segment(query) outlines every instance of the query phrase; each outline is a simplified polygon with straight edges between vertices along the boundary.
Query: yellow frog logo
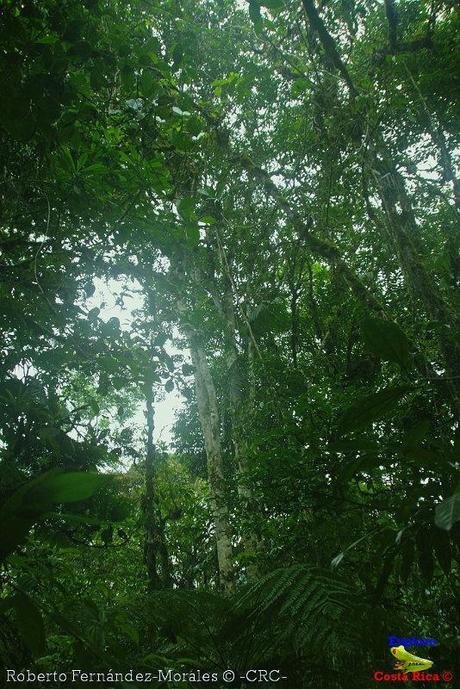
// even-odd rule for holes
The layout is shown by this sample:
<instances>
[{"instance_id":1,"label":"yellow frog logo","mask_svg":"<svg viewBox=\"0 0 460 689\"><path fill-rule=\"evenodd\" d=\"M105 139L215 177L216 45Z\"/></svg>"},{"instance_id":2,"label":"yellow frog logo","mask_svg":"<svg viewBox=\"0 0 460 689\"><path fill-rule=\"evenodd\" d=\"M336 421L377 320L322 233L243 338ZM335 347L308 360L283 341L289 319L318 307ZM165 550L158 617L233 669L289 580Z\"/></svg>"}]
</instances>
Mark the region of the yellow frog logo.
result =
<instances>
[{"instance_id":1,"label":"yellow frog logo","mask_svg":"<svg viewBox=\"0 0 460 689\"><path fill-rule=\"evenodd\" d=\"M402 644L401 646L393 647L390 649L392 653L398 661L395 666L395 669L401 670L405 672L417 672L426 670L432 667L433 661L415 656L407 651Z\"/></svg>"}]
</instances>

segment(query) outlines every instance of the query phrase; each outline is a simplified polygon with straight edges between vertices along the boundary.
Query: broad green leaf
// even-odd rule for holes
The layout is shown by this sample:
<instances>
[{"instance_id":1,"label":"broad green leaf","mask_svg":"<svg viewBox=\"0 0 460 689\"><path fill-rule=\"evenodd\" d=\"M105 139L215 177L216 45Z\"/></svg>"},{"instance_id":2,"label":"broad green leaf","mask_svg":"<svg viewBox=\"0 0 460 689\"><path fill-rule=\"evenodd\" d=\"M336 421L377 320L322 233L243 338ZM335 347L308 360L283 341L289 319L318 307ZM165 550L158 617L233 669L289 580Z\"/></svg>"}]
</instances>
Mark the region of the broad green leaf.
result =
<instances>
[{"instance_id":1,"label":"broad green leaf","mask_svg":"<svg viewBox=\"0 0 460 689\"><path fill-rule=\"evenodd\" d=\"M339 478L343 481L349 481L356 473L368 472L385 463L385 460L381 458L377 453L372 455L365 455L360 457L354 461L346 463L340 471Z\"/></svg>"},{"instance_id":2,"label":"broad green leaf","mask_svg":"<svg viewBox=\"0 0 460 689\"><path fill-rule=\"evenodd\" d=\"M285 5L285 0L260 0L259 3L260 6L265 7L270 10L275 12L281 10Z\"/></svg>"},{"instance_id":3,"label":"broad green leaf","mask_svg":"<svg viewBox=\"0 0 460 689\"><path fill-rule=\"evenodd\" d=\"M14 606L14 596L10 596L5 598L0 599L0 614L1 614L13 608Z\"/></svg>"},{"instance_id":4,"label":"broad green leaf","mask_svg":"<svg viewBox=\"0 0 460 689\"><path fill-rule=\"evenodd\" d=\"M364 452L368 453L370 452L377 453L380 449L378 444L373 440L358 437L353 439L341 439L335 440L328 445L328 450L341 453L349 453Z\"/></svg>"},{"instance_id":5,"label":"broad green leaf","mask_svg":"<svg viewBox=\"0 0 460 689\"><path fill-rule=\"evenodd\" d=\"M17 546L21 544L25 541L30 530L35 520L32 516L20 515L4 515L2 510L0 514L0 561L15 550Z\"/></svg>"},{"instance_id":6,"label":"broad green leaf","mask_svg":"<svg viewBox=\"0 0 460 689\"><path fill-rule=\"evenodd\" d=\"M143 96L151 96L158 88L157 78L151 70L144 69L141 75L140 80L140 86Z\"/></svg>"},{"instance_id":7,"label":"broad green leaf","mask_svg":"<svg viewBox=\"0 0 460 689\"><path fill-rule=\"evenodd\" d=\"M190 224L185 227L185 235L187 243L192 246L199 244L200 240L200 232L198 226L195 224Z\"/></svg>"},{"instance_id":8,"label":"broad green leaf","mask_svg":"<svg viewBox=\"0 0 460 689\"><path fill-rule=\"evenodd\" d=\"M262 22L262 18L260 10L261 4L258 0L249 0L249 15L256 29L260 29Z\"/></svg>"},{"instance_id":9,"label":"broad green leaf","mask_svg":"<svg viewBox=\"0 0 460 689\"><path fill-rule=\"evenodd\" d=\"M59 41L59 37L56 35L49 35L38 38L35 41L36 44L47 45L53 45L57 42Z\"/></svg>"},{"instance_id":10,"label":"broad green leaf","mask_svg":"<svg viewBox=\"0 0 460 689\"><path fill-rule=\"evenodd\" d=\"M101 526L101 520L97 518L84 514L76 514L60 512L51 512L46 514L46 518L49 519L61 521L74 525L88 524L92 525Z\"/></svg>"},{"instance_id":11,"label":"broad green leaf","mask_svg":"<svg viewBox=\"0 0 460 689\"><path fill-rule=\"evenodd\" d=\"M460 520L460 493L456 493L449 498L436 505L435 510L435 524L441 529L450 530L454 524Z\"/></svg>"},{"instance_id":12,"label":"broad green leaf","mask_svg":"<svg viewBox=\"0 0 460 689\"><path fill-rule=\"evenodd\" d=\"M21 592L16 594L14 598L13 605L16 617L16 622L22 637L25 643L35 658L44 654L46 645L46 639L43 619L40 611L36 605L29 596Z\"/></svg>"},{"instance_id":13,"label":"broad green leaf","mask_svg":"<svg viewBox=\"0 0 460 689\"><path fill-rule=\"evenodd\" d=\"M74 472L68 472L49 475L46 480L42 482L28 493L28 499L32 504L42 505L64 503L70 503L84 500L92 496L97 489L105 482L106 476L96 473Z\"/></svg>"},{"instance_id":14,"label":"broad green leaf","mask_svg":"<svg viewBox=\"0 0 460 689\"><path fill-rule=\"evenodd\" d=\"M178 211L182 218L187 221L191 219L193 215L195 203L192 197L185 197L180 200L177 206Z\"/></svg>"},{"instance_id":15,"label":"broad green leaf","mask_svg":"<svg viewBox=\"0 0 460 689\"><path fill-rule=\"evenodd\" d=\"M0 557L2 558L14 551L17 546L24 542L33 524L41 518L52 508L53 504L74 502L86 499L92 495L105 481L107 477L96 473L72 472L65 473L53 471L43 474L20 487L3 505L0 511Z\"/></svg>"},{"instance_id":16,"label":"broad green leaf","mask_svg":"<svg viewBox=\"0 0 460 689\"><path fill-rule=\"evenodd\" d=\"M378 533L378 529L375 529L367 533L366 533L348 546L336 556L332 559L331 564L331 568L336 568L342 561L346 553L353 549L362 542L372 537Z\"/></svg>"},{"instance_id":17,"label":"broad green leaf","mask_svg":"<svg viewBox=\"0 0 460 689\"><path fill-rule=\"evenodd\" d=\"M344 552L340 552L337 556L332 559L331 563L331 567L333 568L337 568L342 561L344 557Z\"/></svg>"},{"instance_id":18,"label":"broad green leaf","mask_svg":"<svg viewBox=\"0 0 460 689\"><path fill-rule=\"evenodd\" d=\"M373 422L382 418L393 412L397 407L398 403L411 389L407 386L400 386L382 390L373 395L361 399L351 405L342 416L339 422L339 433L347 433L364 428Z\"/></svg>"},{"instance_id":19,"label":"broad green leaf","mask_svg":"<svg viewBox=\"0 0 460 689\"><path fill-rule=\"evenodd\" d=\"M390 361L399 364L402 368L406 368L410 362L410 344L405 334L397 324L393 322L381 319L368 317L362 321L361 326L363 337L369 349L375 354L385 361Z\"/></svg>"},{"instance_id":20,"label":"broad green leaf","mask_svg":"<svg viewBox=\"0 0 460 689\"><path fill-rule=\"evenodd\" d=\"M434 534L433 543L436 556L441 568L445 574L449 574L451 570L452 552L451 544L449 535L445 529Z\"/></svg>"},{"instance_id":21,"label":"broad green leaf","mask_svg":"<svg viewBox=\"0 0 460 689\"><path fill-rule=\"evenodd\" d=\"M111 317L107 322L103 324L102 328L105 335L114 335L119 333L120 329L120 322L119 318L115 317Z\"/></svg>"},{"instance_id":22,"label":"broad green leaf","mask_svg":"<svg viewBox=\"0 0 460 689\"><path fill-rule=\"evenodd\" d=\"M214 217L209 215L205 215L200 218L200 222L210 225L214 224L217 222L215 218Z\"/></svg>"},{"instance_id":23,"label":"broad green leaf","mask_svg":"<svg viewBox=\"0 0 460 689\"><path fill-rule=\"evenodd\" d=\"M399 565L399 574L403 582L406 582L408 578L412 568L415 558L415 542L413 538L406 537L401 539L401 547Z\"/></svg>"},{"instance_id":24,"label":"broad green leaf","mask_svg":"<svg viewBox=\"0 0 460 689\"><path fill-rule=\"evenodd\" d=\"M417 533L416 538L416 542L418 554L418 564L423 580L429 583L433 580L434 568L433 545L431 532L421 528Z\"/></svg>"},{"instance_id":25,"label":"broad green leaf","mask_svg":"<svg viewBox=\"0 0 460 689\"><path fill-rule=\"evenodd\" d=\"M163 347L166 342L168 339L168 335L165 333L159 333L155 338L153 344L154 346L159 347Z\"/></svg>"}]
</instances>

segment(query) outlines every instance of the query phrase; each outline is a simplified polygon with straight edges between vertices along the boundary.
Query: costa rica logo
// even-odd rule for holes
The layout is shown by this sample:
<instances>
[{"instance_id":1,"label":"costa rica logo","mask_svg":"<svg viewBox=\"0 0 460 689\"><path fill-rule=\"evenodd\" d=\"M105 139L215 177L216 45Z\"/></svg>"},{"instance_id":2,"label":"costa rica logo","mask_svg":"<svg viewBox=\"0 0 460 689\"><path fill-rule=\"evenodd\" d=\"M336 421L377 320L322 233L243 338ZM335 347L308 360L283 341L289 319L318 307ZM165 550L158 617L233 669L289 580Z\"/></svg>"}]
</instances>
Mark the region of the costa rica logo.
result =
<instances>
[{"instance_id":1,"label":"costa rica logo","mask_svg":"<svg viewBox=\"0 0 460 689\"><path fill-rule=\"evenodd\" d=\"M373 675L373 679L379 682L408 682L410 685L413 682L441 682L450 683L453 679L453 671L447 670L436 672L427 672L433 667L433 661L429 659L417 656L407 651L403 644L391 646L390 652L397 661L393 671L376 670ZM421 639L409 638L411 645L438 645L434 639ZM388 637L391 639L403 640L396 637Z\"/></svg>"}]
</instances>

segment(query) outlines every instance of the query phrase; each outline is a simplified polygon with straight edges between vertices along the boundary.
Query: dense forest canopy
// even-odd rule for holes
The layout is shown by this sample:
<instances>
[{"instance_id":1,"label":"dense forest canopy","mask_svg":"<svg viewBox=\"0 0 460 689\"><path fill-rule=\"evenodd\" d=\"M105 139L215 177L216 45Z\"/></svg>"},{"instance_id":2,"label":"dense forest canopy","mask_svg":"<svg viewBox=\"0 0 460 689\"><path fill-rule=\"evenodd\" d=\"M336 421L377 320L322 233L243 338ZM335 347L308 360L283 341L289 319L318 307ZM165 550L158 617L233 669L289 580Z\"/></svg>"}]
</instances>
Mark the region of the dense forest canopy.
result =
<instances>
[{"instance_id":1,"label":"dense forest canopy","mask_svg":"<svg viewBox=\"0 0 460 689\"><path fill-rule=\"evenodd\" d=\"M263 682L268 686L358 689L375 684L375 671L392 672L388 636L432 638L437 645L418 652L434 661L433 671L456 671L459 635L457 609L460 532L460 268L459 95L460 13L453 0L4 0L0 4L1 155L0 266L1 357L0 362L0 659L3 686L7 670L113 672L174 670L177 674L152 686L196 687L190 670L217 674L212 686L251 687L248 668L276 670L286 679ZM184 397L168 444L160 441L154 419L158 403L174 390ZM135 681L77 680L71 686L146 686ZM106 317L99 286L116 294L117 315ZM36 686L67 686L56 678ZM221 679L225 668L235 672L234 681Z\"/></svg>"}]
</instances>

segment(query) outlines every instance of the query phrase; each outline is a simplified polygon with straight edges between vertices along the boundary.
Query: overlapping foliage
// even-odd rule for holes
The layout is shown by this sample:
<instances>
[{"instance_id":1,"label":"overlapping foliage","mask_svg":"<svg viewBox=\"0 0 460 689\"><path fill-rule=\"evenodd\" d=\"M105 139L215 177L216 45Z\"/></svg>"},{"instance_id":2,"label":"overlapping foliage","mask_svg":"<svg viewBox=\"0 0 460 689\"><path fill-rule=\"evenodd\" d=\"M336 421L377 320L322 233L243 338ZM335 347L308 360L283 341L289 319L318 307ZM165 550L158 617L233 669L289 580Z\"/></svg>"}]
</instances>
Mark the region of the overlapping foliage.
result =
<instances>
[{"instance_id":1,"label":"overlapping foliage","mask_svg":"<svg viewBox=\"0 0 460 689\"><path fill-rule=\"evenodd\" d=\"M441 642L432 652L437 667L452 668L458 636L455 602L459 555L460 342L459 311L459 16L456 2L423 0L372 2L294 0L240 1L110 0L2 2L0 77L5 104L0 113L1 191L0 244L1 351L0 464L1 561L0 658L4 667L120 669L278 667L288 676L286 686L365 687L374 668L388 666L387 635L430 636ZM157 442L153 421L156 401L177 388L184 398L169 449ZM117 315L106 316L100 284L117 294Z\"/></svg>"}]
</instances>

